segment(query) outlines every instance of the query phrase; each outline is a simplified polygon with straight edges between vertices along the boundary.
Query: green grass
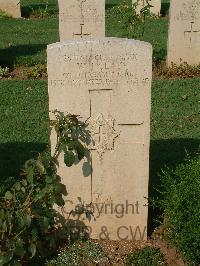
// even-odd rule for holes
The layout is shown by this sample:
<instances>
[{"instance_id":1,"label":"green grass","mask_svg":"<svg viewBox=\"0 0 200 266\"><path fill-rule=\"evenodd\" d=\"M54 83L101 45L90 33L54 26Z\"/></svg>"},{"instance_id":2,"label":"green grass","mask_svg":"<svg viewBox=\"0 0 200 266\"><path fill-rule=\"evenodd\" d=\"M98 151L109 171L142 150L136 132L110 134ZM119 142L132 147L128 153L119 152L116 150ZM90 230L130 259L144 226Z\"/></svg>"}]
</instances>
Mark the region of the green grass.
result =
<instances>
[{"instance_id":1,"label":"green grass","mask_svg":"<svg viewBox=\"0 0 200 266\"><path fill-rule=\"evenodd\" d=\"M13 67L14 65L23 66L31 66L38 63L46 64L46 45L59 41L58 7L56 0L48 0L47 16L43 18L20 19L4 18L0 18L0 30L1 34L0 49L0 65L4 66ZM154 55L156 59L165 59L166 55L167 28L168 22L167 17L163 19L147 21L145 35L141 39L152 43L154 50ZM125 37L127 34L126 30L122 29L121 25L118 21L118 18L111 12L111 8L115 5L124 2L119 0L106 0L106 36L110 36ZM22 13L24 16L28 16L32 13L40 15L41 13L45 13L45 0L36 0L32 1L28 0L21 0ZM163 3L165 9L166 3Z\"/></svg>"},{"instance_id":2,"label":"green grass","mask_svg":"<svg viewBox=\"0 0 200 266\"><path fill-rule=\"evenodd\" d=\"M49 139L48 120L48 106L47 81L16 81L1 81L0 84L0 126L0 174L1 182L11 176L17 176L25 161L46 148Z\"/></svg>"},{"instance_id":3,"label":"green grass","mask_svg":"<svg viewBox=\"0 0 200 266\"><path fill-rule=\"evenodd\" d=\"M151 174L151 189L156 186L159 180L158 174L165 165L167 165L174 168L177 163L181 163L184 159L187 152L195 156L199 149L200 141L200 134L199 130L200 120L200 79L190 79L186 80L169 80L153 81L152 98L151 132L151 145L150 158L151 162L150 166Z\"/></svg>"}]
</instances>

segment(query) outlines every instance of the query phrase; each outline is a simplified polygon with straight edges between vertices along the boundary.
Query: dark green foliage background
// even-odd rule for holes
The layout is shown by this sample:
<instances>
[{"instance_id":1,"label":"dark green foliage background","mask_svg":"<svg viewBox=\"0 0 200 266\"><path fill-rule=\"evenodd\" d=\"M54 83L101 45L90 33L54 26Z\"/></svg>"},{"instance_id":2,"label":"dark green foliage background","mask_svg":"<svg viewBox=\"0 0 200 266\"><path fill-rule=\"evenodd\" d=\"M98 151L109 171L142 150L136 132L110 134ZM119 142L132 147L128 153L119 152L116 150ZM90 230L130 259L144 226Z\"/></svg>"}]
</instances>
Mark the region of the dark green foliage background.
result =
<instances>
[{"instance_id":1,"label":"dark green foliage background","mask_svg":"<svg viewBox=\"0 0 200 266\"><path fill-rule=\"evenodd\" d=\"M166 219L166 225L168 229L166 235L170 242L176 246L178 250L182 251L186 258L191 261L197 264L200 262L200 157L192 160L188 158L185 162L177 166L175 171L167 169L162 175L161 181L162 185L161 189L163 198L163 202L159 200L158 204L163 208Z\"/></svg>"}]
</instances>

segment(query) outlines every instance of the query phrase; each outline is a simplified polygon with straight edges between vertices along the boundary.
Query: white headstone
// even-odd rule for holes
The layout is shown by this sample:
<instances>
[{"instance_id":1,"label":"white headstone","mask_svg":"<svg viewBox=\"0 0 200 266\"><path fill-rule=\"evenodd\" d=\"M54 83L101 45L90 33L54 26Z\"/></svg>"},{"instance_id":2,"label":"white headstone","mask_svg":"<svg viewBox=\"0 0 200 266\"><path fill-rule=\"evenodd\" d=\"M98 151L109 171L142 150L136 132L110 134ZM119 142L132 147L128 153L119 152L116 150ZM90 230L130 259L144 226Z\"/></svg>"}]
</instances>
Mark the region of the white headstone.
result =
<instances>
[{"instance_id":1,"label":"white headstone","mask_svg":"<svg viewBox=\"0 0 200 266\"><path fill-rule=\"evenodd\" d=\"M200 0L183 0L179 1L175 0L171 0L170 5L170 19L168 41L168 54L167 63L169 67L173 63L179 65L185 62L192 65L200 63Z\"/></svg>"},{"instance_id":2,"label":"white headstone","mask_svg":"<svg viewBox=\"0 0 200 266\"><path fill-rule=\"evenodd\" d=\"M59 4L59 23L60 41L78 39L88 38L86 39L105 37L105 0L58 0Z\"/></svg>"},{"instance_id":3,"label":"white headstone","mask_svg":"<svg viewBox=\"0 0 200 266\"><path fill-rule=\"evenodd\" d=\"M15 18L20 18L21 16L20 4L20 0L0 0L0 10L4 11L9 15Z\"/></svg>"},{"instance_id":4,"label":"white headstone","mask_svg":"<svg viewBox=\"0 0 200 266\"><path fill-rule=\"evenodd\" d=\"M68 194L64 213L65 217L78 203L79 196L86 205L92 202L94 209L94 217L90 222L83 216L82 221L91 228L91 238L104 238L103 232L108 233L110 239L116 240L125 239L147 239L147 222L148 208L143 205L147 204L145 197L148 197L149 163L150 119L152 66L152 46L147 43L133 40L113 38L106 38L97 40L70 41L49 45L47 50L48 60L48 76L49 106L50 110L58 110L78 115L88 124L94 143L89 145L91 158L89 165L86 161L67 169L62 160L59 161L59 174L67 188ZM51 137L52 147L55 147L56 139L54 132Z\"/></svg>"},{"instance_id":5,"label":"white headstone","mask_svg":"<svg viewBox=\"0 0 200 266\"><path fill-rule=\"evenodd\" d=\"M155 15L158 16L160 15L161 7L161 0L153 0L149 1L150 6L151 4L150 12ZM141 9L145 7L146 5L147 7L147 0L132 0L133 5L134 4L138 4L137 5L136 9L137 13L140 13Z\"/></svg>"}]
</instances>

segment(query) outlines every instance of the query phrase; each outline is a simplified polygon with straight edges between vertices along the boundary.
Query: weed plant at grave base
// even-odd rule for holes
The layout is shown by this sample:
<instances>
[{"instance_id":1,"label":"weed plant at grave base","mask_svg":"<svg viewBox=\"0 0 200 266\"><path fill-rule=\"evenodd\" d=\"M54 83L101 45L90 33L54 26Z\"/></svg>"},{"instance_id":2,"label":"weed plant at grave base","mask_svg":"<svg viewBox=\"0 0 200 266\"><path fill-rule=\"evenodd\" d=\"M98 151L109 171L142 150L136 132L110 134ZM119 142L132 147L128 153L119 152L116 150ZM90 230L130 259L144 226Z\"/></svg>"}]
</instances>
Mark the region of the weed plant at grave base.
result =
<instances>
[{"instance_id":1,"label":"weed plant at grave base","mask_svg":"<svg viewBox=\"0 0 200 266\"><path fill-rule=\"evenodd\" d=\"M80 242L76 243L75 243L70 247L62 248L64 249L60 250L57 258L49 261L46 264L46 266L64 265L73 266L74 266L95 265L100 262L102 258L105 258L105 255L101 247L96 243L89 241L85 243Z\"/></svg>"},{"instance_id":2,"label":"weed plant at grave base","mask_svg":"<svg viewBox=\"0 0 200 266\"><path fill-rule=\"evenodd\" d=\"M150 13L150 4L146 3L148 4L142 9L141 10L140 14L137 14L136 8L136 4L133 5L133 4L128 1L122 1L124 2L119 5L115 6L111 9L110 10L110 15L112 14L113 15L117 18L118 22L118 27L122 26L121 27L125 34L124 38L125 37L132 38L139 38L143 36L144 36L145 28L147 20L147 19L152 17Z\"/></svg>"},{"instance_id":3,"label":"weed plant at grave base","mask_svg":"<svg viewBox=\"0 0 200 266\"><path fill-rule=\"evenodd\" d=\"M0 10L0 20L2 18L6 18L11 17L4 11Z\"/></svg>"},{"instance_id":4,"label":"weed plant at grave base","mask_svg":"<svg viewBox=\"0 0 200 266\"><path fill-rule=\"evenodd\" d=\"M27 74L27 75L29 79L34 78L32 79L46 78L47 76L47 69L46 65L38 64L34 66L30 68L30 69Z\"/></svg>"},{"instance_id":5,"label":"weed plant at grave base","mask_svg":"<svg viewBox=\"0 0 200 266\"><path fill-rule=\"evenodd\" d=\"M164 256L159 249L158 249L151 247L145 247L145 248L138 250L129 255L128 256L127 260L125 265L128 266L165 266L167 265L165 261Z\"/></svg>"},{"instance_id":6,"label":"weed plant at grave base","mask_svg":"<svg viewBox=\"0 0 200 266\"><path fill-rule=\"evenodd\" d=\"M32 1L28 0L21 0L21 4L22 14L23 17L40 18L49 17L54 15L58 13L58 1L54 0L36 0Z\"/></svg>"},{"instance_id":7,"label":"weed plant at grave base","mask_svg":"<svg viewBox=\"0 0 200 266\"><path fill-rule=\"evenodd\" d=\"M163 62L159 62L156 64L155 62L153 66L153 70L154 78L157 79L161 79L179 78L179 79L200 77L200 64L198 65L189 65L186 63L184 63L179 66L175 65L177 64L172 64L171 66L167 68L165 63Z\"/></svg>"},{"instance_id":8,"label":"weed plant at grave base","mask_svg":"<svg viewBox=\"0 0 200 266\"><path fill-rule=\"evenodd\" d=\"M9 68L6 67L4 68L0 66L0 79L1 79L8 76L9 72Z\"/></svg>"}]
</instances>

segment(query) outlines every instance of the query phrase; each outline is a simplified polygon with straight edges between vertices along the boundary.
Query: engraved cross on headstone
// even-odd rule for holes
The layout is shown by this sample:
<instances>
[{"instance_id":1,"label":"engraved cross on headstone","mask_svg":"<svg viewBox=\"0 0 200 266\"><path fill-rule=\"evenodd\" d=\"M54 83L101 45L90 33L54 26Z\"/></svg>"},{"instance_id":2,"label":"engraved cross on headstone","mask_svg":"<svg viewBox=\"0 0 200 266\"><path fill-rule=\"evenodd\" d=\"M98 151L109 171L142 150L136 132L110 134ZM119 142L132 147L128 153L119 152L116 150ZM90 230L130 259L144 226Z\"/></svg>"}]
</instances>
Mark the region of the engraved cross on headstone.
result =
<instances>
[{"instance_id":1,"label":"engraved cross on headstone","mask_svg":"<svg viewBox=\"0 0 200 266\"><path fill-rule=\"evenodd\" d=\"M80 33L76 33L76 35L74 32L74 36L80 36L78 37L83 38L84 36L88 36L92 35L88 33L83 33L83 28L84 24L80 24L81 28L81 32Z\"/></svg>"},{"instance_id":2,"label":"engraved cross on headstone","mask_svg":"<svg viewBox=\"0 0 200 266\"><path fill-rule=\"evenodd\" d=\"M106 112L101 113L101 111L94 114L92 108L92 98L90 98L90 117L86 120L86 124L88 124L88 129L90 132L91 136L91 140L92 140L89 146L90 151L91 150L96 150L101 160L103 155L106 151L109 151L114 150L115 146L115 141L120 135L122 128L126 127L139 126L143 124L143 122L139 123L132 123L128 124L124 123L120 123L115 120L115 112L111 114L107 111L109 110L103 110ZM99 90L95 90L95 92L99 92L102 94L110 92L111 92L112 95L113 90L105 90L101 89ZM89 92L91 97L94 91L90 90ZM99 105L101 105L101 98L99 94ZM107 98L107 99L110 97L104 97L104 99Z\"/></svg>"},{"instance_id":3,"label":"engraved cross on headstone","mask_svg":"<svg viewBox=\"0 0 200 266\"><path fill-rule=\"evenodd\" d=\"M190 24L190 30L186 31L184 31L184 35L185 37L188 36L189 37L190 45L191 45L194 40L193 38L195 38L197 33L199 33L200 35L200 30L194 30L194 23L196 22L190 22L191 26Z\"/></svg>"}]
</instances>

